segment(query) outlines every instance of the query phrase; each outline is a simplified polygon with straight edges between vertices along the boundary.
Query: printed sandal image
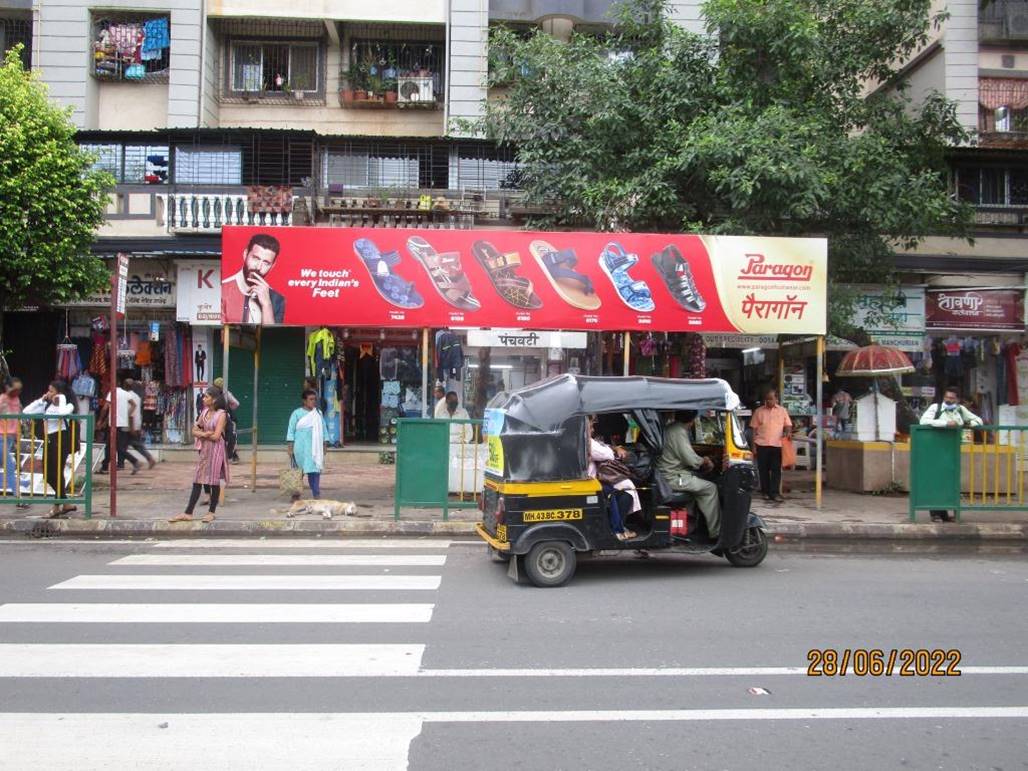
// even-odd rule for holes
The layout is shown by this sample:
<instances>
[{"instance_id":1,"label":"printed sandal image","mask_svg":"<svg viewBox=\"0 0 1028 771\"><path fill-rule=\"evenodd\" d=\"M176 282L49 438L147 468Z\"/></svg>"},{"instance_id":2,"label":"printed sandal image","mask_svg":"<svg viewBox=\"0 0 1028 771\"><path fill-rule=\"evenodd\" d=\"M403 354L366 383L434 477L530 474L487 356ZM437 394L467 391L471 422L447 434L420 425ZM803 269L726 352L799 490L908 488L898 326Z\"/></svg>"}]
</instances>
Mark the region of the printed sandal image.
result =
<instances>
[{"instance_id":1,"label":"printed sandal image","mask_svg":"<svg viewBox=\"0 0 1028 771\"><path fill-rule=\"evenodd\" d=\"M478 311L481 307L481 303L472 293L471 285L462 267L459 254L455 252L439 253L421 236L413 236L407 239L407 247L410 252L426 269L441 297L452 306L465 311Z\"/></svg>"},{"instance_id":2,"label":"printed sandal image","mask_svg":"<svg viewBox=\"0 0 1028 771\"><path fill-rule=\"evenodd\" d=\"M628 270L638 263L638 255L627 252L621 244L612 241L605 246L600 256L600 266L613 284L623 302L630 308L639 312L647 312L655 310L655 306L649 286L643 281L633 279L629 274Z\"/></svg>"},{"instance_id":3,"label":"printed sandal image","mask_svg":"<svg viewBox=\"0 0 1028 771\"><path fill-rule=\"evenodd\" d=\"M354 241L354 251L367 268L374 284L379 293L387 302L402 308L412 309L423 307L424 300L415 288L414 284L393 273L392 268L400 264L401 256L395 251L381 253L377 245L369 239L361 238Z\"/></svg>"},{"instance_id":4,"label":"printed sandal image","mask_svg":"<svg viewBox=\"0 0 1028 771\"><path fill-rule=\"evenodd\" d=\"M472 245L472 253L486 271L500 297L516 308L531 310L542 308L542 301L534 292L531 280L516 275L516 270L521 264L520 255L516 252L501 254L494 245L487 241L479 240Z\"/></svg>"},{"instance_id":5,"label":"printed sandal image","mask_svg":"<svg viewBox=\"0 0 1028 771\"><path fill-rule=\"evenodd\" d=\"M536 240L530 243L530 251L543 270L554 289L569 305L585 310L595 310L601 307L601 302L595 291L592 281L588 276L574 270L578 260L573 248L558 251L546 241Z\"/></svg>"},{"instance_id":6,"label":"printed sandal image","mask_svg":"<svg viewBox=\"0 0 1028 771\"><path fill-rule=\"evenodd\" d=\"M707 304L697 288L689 265L675 245L668 245L662 251L651 256L651 261L663 279L672 296L680 306L689 311L698 313L703 311Z\"/></svg>"}]
</instances>

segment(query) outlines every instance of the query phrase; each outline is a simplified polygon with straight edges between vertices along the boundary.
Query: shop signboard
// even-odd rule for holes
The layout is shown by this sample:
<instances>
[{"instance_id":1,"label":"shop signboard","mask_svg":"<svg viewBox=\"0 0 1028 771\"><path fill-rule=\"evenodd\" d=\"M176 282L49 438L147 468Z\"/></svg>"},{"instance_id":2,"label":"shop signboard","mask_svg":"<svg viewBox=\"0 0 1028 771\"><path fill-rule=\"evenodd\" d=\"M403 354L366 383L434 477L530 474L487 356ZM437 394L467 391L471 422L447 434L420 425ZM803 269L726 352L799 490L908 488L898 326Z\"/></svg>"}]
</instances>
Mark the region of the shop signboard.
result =
<instances>
[{"instance_id":1,"label":"shop signboard","mask_svg":"<svg viewBox=\"0 0 1028 771\"><path fill-rule=\"evenodd\" d=\"M472 347L515 348L585 349L587 345L586 333L577 332L541 331L513 329L468 329L467 334L467 346Z\"/></svg>"},{"instance_id":2,"label":"shop signboard","mask_svg":"<svg viewBox=\"0 0 1028 771\"><path fill-rule=\"evenodd\" d=\"M725 349L755 349L759 348L774 349L778 347L778 336L774 334L766 335L756 335L704 334L703 338L706 348Z\"/></svg>"},{"instance_id":3,"label":"shop signboard","mask_svg":"<svg viewBox=\"0 0 1028 771\"><path fill-rule=\"evenodd\" d=\"M926 305L926 326L930 329L953 330L1024 331L1024 289L965 289L947 290L928 290Z\"/></svg>"},{"instance_id":4,"label":"shop signboard","mask_svg":"<svg viewBox=\"0 0 1028 771\"><path fill-rule=\"evenodd\" d=\"M177 280L178 294L176 308L176 320L196 326L221 326L221 296L220 263L216 261L180 262L177 267Z\"/></svg>"},{"instance_id":5,"label":"shop signboard","mask_svg":"<svg viewBox=\"0 0 1028 771\"><path fill-rule=\"evenodd\" d=\"M860 293L856 299L853 326L864 329L875 343L910 352L920 352L923 347L926 324L926 294L924 289L919 287L900 287L894 292L875 287L863 286L857 288Z\"/></svg>"},{"instance_id":6,"label":"shop signboard","mask_svg":"<svg viewBox=\"0 0 1028 771\"><path fill-rule=\"evenodd\" d=\"M166 274L164 270L155 266L150 269L143 260L142 270L138 262L125 269L127 275L121 283L124 294L124 305L129 310L141 308L173 308L176 303L176 288L174 279ZM111 287L107 286L104 290L64 304L68 307L110 307L112 302ZM120 269L118 261L111 263L112 272L117 273Z\"/></svg>"},{"instance_id":7,"label":"shop signboard","mask_svg":"<svg viewBox=\"0 0 1028 771\"><path fill-rule=\"evenodd\" d=\"M761 334L825 334L827 240L815 239L646 234L562 233L554 232L285 227L269 228L228 226L222 230L222 319L226 323L368 327L468 327L549 330L647 330Z\"/></svg>"}]
</instances>

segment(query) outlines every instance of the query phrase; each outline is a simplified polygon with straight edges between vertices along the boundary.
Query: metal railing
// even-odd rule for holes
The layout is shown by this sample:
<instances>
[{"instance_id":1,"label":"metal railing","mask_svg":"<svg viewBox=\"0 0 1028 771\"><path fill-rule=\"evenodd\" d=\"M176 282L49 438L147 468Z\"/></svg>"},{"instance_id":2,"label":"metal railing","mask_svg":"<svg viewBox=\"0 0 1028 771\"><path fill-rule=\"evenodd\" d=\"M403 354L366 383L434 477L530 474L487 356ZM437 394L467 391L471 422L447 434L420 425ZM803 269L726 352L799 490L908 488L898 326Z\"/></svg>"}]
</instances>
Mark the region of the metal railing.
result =
<instances>
[{"instance_id":1,"label":"metal railing","mask_svg":"<svg viewBox=\"0 0 1028 771\"><path fill-rule=\"evenodd\" d=\"M227 193L177 192L167 194L166 224L169 232L219 232L224 225L236 225L270 227L292 225L292 213L251 213L248 207L248 198L247 194Z\"/></svg>"},{"instance_id":2,"label":"metal railing","mask_svg":"<svg viewBox=\"0 0 1028 771\"><path fill-rule=\"evenodd\" d=\"M942 429L929 426L913 426L911 432L911 490L909 508L910 521L915 521L917 510L934 510L953 511L959 521L963 512L992 511L1028 512L1028 502L1025 497L1025 475L1028 471L1028 425L984 425L965 428Z\"/></svg>"},{"instance_id":3,"label":"metal railing","mask_svg":"<svg viewBox=\"0 0 1028 771\"><path fill-rule=\"evenodd\" d=\"M94 415L84 415L0 414L0 447L3 453L0 471L0 504L28 505L44 503L65 507L83 504L86 519L92 516L94 448L93 441Z\"/></svg>"}]
</instances>

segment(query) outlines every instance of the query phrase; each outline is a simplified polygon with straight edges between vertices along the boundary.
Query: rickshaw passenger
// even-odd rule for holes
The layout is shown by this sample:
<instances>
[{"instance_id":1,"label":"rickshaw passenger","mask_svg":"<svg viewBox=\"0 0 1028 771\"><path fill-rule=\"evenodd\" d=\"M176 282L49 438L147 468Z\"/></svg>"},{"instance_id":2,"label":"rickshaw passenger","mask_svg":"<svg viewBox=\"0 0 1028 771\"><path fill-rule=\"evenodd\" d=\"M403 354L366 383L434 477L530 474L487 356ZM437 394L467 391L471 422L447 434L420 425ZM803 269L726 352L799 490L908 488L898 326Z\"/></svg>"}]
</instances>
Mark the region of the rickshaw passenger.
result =
<instances>
[{"instance_id":1,"label":"rickshaw passenger","mask_svg":"<svg viewBox=\"0 0 1028 771\"><path fill-rule=\"evenodd\" d=\"M604 491L611 494L608 509L611 527L619 540L627 540L637 537L636 532L624 528L622 512L623 508L630 508L629 514L642 510L638 493L632 480L625 478L613 483L603 482ZM621 448L612 448L592 436L598 418L593 414L589 419L590 460L588 470L589 477L599 478L598 463L624 458L627 453ZM625 505L625 498L630 499L629 507Z\"/></svg>"},{"instance_id":2,"label":"rickshaw passenger","mask_svg":"<svg viewBox=\"0 0 1028 771\"><path fill-rule=\"evenodd\" d=\"M674 422L666 428L663 450L656 467L674 491L690 493L696 500L699 508L704 516L711 539L717 539L720 532L721 513L717 488L715 484L698 476L698 472L711 469L714 465L710 459L699 456L692 447L689 437L689 428L697 417L697 411L677 411L674 417Z\"/></svg>"}]
</instances>

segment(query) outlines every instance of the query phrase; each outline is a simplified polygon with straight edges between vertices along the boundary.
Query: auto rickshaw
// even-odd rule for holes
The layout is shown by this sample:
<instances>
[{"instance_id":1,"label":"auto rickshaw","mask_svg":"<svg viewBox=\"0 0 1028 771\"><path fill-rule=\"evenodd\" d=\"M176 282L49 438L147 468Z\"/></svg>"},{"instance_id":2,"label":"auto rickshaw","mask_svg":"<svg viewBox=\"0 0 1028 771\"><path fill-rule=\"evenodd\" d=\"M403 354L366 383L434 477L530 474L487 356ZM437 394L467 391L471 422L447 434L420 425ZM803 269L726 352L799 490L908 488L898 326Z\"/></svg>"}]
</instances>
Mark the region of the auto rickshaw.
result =
<instances>
[{"instance_id":1,"label":"auto rickshaw","mask_svg":"<svg viewBox=\"0 0 1028 771\"><path fill-rule=\"evenodd\" d=\"M736 412L740 400L725 381L718 379L689 380L648 377L596 377L565 374L514 391L496 395L486 411L484 425L488 453L481 504L482 520L475 528L496 560L507 562L509 575L517 582L522 573L536 586L553 587L565 584L574 575L577 557L605 552L637 551L643 554L659 550L692 554L711 553L740 568L760 565L768 550L766 527L760 517L750 511L751 491L756 481L753 459ZM662 450L667 412L698 411L690 436L695 452L714 461L708 477L718 487L722 516L718 540L709 539L705 521L690 494L674 492L655 467ZM619 541L608 520L611 489L589 475L589 416L619 416L635 428L623 444L628 453L625 461L633 471L642 509L624 520L637 537Z\"/></svg>"}]
</instances>

